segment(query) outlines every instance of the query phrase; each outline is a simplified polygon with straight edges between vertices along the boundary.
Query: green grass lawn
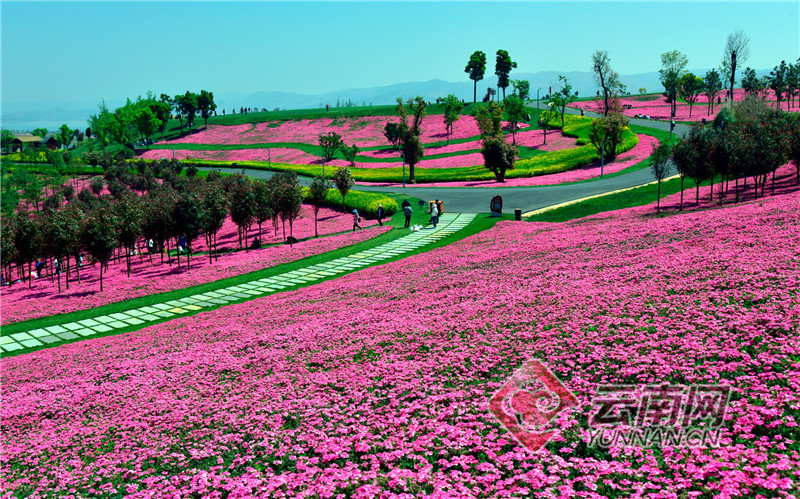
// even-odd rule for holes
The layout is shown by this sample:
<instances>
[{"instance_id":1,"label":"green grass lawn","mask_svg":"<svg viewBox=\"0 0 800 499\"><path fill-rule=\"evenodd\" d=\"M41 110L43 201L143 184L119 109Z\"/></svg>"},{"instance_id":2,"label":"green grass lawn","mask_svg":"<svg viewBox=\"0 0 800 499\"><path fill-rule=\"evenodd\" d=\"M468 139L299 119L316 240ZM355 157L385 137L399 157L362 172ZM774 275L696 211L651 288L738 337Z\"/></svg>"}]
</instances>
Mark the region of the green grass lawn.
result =
<instances>
[{"instance_id":1,"label":"green grass lawn","mask_svg":"<svg viewBox=\"0 0 800 499\"><path fill-rule=\"evenodd\" d=\"M654 203L657 198L658 188L657 184L651 184L628 190L623 192L615 193L587 200L527 217L525 221L540 222L562 222L601 213ZM661 183L661 199L681 191L681 181L678 177ZM695 185L688 179L684 186L684 190ZM704 186L709 185L711 181L705 181L699 185ZM690 197L686 197L684 202L688 204Z\"/></svg>"}]
</instances>

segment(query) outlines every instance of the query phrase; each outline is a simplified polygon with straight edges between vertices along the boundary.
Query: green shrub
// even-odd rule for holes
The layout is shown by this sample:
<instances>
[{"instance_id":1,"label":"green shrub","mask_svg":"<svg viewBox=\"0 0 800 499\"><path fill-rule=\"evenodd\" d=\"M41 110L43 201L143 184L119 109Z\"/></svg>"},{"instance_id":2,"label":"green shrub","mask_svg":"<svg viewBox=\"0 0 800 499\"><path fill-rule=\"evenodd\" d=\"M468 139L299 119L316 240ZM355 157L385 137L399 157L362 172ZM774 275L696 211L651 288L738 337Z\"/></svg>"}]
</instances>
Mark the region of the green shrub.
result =
<instances>
[{"instance_id":1,"label":"green shrub","mask_svg":"<svg viewBox=\"0 0 800 499\"><path fill-rule=\"evenodd\" d=\"M395 200L379 193L367 192L354 190L349 192L346 197L347 202L346 205L342 202L342 198L337 189L331 189L329 192L324 204L329 207L349 212L353 209L357 209L362 216L376 217L379 204L383 205L385 216L390 216L394 214L399 210L399 206ZM309 189L304 186L303 191L307 199L309 195Z\"/></svg>"}]
</instances>

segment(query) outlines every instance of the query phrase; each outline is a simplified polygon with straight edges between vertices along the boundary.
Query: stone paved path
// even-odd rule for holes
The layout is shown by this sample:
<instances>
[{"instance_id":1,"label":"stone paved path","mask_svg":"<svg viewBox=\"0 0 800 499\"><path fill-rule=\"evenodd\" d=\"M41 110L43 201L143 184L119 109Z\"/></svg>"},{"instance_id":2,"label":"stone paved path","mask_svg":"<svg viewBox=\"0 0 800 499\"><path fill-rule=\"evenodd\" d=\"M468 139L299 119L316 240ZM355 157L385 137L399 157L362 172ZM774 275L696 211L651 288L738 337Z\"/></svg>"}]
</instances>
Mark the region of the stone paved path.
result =
<instances>
[{"instance_id":1,"label":"stone paved path","mask_svg":"<svg viewBox=\"0 0 800 499\"><path fill-rule=\"evenodd\" d=\"M82 338L90 338L97 334L134 326L145 327L153 323L190 314L203 309L214 308L230 303L259 298L298 285L309 285L327 278L348 273L412 251L432 243L465 227L475 218L474 214L447 213L442 215L437 228L428 227L379 246L342 257L281 274L186 297L180 299L105 315L98 315L87 319L13 334L0 338L0 347L5 352L12 352L26 348L52 346Z\"/></svg>"}]
</instances>

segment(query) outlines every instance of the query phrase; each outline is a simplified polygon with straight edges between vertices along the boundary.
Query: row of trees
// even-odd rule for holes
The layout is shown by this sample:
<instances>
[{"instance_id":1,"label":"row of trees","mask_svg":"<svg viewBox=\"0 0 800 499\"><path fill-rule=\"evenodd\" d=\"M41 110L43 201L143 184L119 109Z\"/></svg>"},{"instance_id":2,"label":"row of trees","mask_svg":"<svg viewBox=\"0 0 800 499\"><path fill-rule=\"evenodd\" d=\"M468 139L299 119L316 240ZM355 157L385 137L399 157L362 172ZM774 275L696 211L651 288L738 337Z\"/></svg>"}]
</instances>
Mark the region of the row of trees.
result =
<instances>
[{"instance_id":1,"label":"row of trees","mask_svg":"<svg viewBox=\"0 0 800 499\"><path fill-rule=\"evenodd\" d=\"M101 264L100 285L102 291L104 273L115 254L118 262L124 260L130 276L132 254L138 253L152 241L151 249L160 253L163 265L163 253L159 250L181 247L185 250L189 270L193 244L199 237L205 238L210 263L217 255L217 235L228 215L238 228L240 248L246 245L252 226L258 225L257 247L260 245L264 223L271 221L274 234L282 224L284 241L293 242L293 225L301 213L304 194L294 172L282 172L265 181L253 181L242 175L222 176L214 171L203 181L187 168L186 176L179 176L182 168L178 161L136 162L131 169L121 157L118 162L76 195L68 186L53 190L42 210L32 214L24 209L2 219L2 258L6 280L13 281L13 264L21 278L30 277L33 261L59 259L65 268L68 289L72 268L79 282L81 254L86 251ZM307 200L315 206L315 236L317 214L333 185L322 177L312 181ZM347 168L339 168L334 177L343 199L353 185L352 176ZM179 251L176 265L181 265ZM61 290L60 274L57 287Z\"/></svg>"},{"instance_id":2,"label":"row of trees","mask_svg":"<svg viewBox=\"0 0 800 499\"><path fill-rule=\"evenodd\" d=\"M212 92L201 89L200 93L188 92L171 97L162 93L159 98L150 92L143 98L139 97L136 101L127 100L126 104L111 112L103 101L99 106L99 112L89 118L90 127L103 148L113 142L132 149L136 134L148 146L147 138L159 131L163 140L168 122L174 114L180 123L181 134L186 129L191 132L198 114L203 118L206 127L208 118L213 115L217 107Z\"/></svg>"},{"instance_id":3,"label":"row of trees","mask_svg":"<svg viewBox=\"0 0 800 499\"><path fill-rule=\"evenodd\" d=\"M497 87L502 90L504 101L506 96L506 89L510 84L514 84L515 91L522 100L527 100L530 87L529 82L525 81L512 82L509 78L511 70L517 67L517 63L512 60L506 50L501 49L496 52L495 73L498 79ZM474 102L477 102L477 82L483 79L485 74L487 61L486 54L482 51L475 51L470 57L464 71L468 74L470 79L474 81Z\"/></svg>"},{"instance_id":4,"label":"row of trees","mask_svg":"<svg viewBox=\"0 0 800 499\"><path fill-rule=\"evenodd\" d=\"M749 58L749 37L741 30L737 30L727 37L723 52L723 58L719 69L712 69L701 77L686 71L688 59L677 50L669 51L661 55L661 68L659 72L660 80L665 89L664 94L666 102L672 104L672 114L674 118L678 97L683 98L690 104L690 110L700 95L705 94L711 104L708 111L709 115L713 112L713 100L727 83L728 98L732 100L737 68ZM591 69L595 82L600 88L604 105L604 116L608 115L613 106L614 101L627 92L627 88L620 80L618 73L612 69L609 55L606 50L598 50L593 53ZM771 75L769 81L777 78L778 84L789 85L793 82L794 66L782 64L783 69L778 65ZM788 88L781 87L785 92Z\"/></svg>"},{"instance_id":5,"label":"row of trees","mask_svg":"<svg viewBox=\"0 0 800 499\"><path fill-rule=\"evenodd\" d=\"M742 83L741 85L747 94L755 95L759 95L766 98L770 90L776 98L776 108L780 107L781 102L785 100L787 104L787 110L791 110L793 102L797 97L798 105L800 105L800 58L793 64L791 63L787 64L784 59L779 64L774 67L770 73L759 78L754 69L747 67L743 72Z\"/></svg>"},{"instance_id":6,"label":"row of trees","mask_svg":"<svg viewBox=\"0 0 800 499\"><path fill-rule=\"evenodd\" d=\"M769 175L772 174L772 188L774 192L775 173L778 168L791 160L797 168L796 181L800 185L800 115L772 109L764 100L756 96L747 96L744 100L720 112L710 127L694 126L688 135L673 145L664 143L656 149L651 160L654 175L659 182L659 199L660 195L660 183L668 174L671 164L675 165L681 177L681 192L680 209L683 210L683 185L686 178L693 180L696 186L696 202L699 203L699 187L702 182L719 178L719 198L722 203L733 179L736 203L740 198L741 192L747 190L747 178L752 179L755 198L764 194ZM741 180L744 185L743 189L738 188ZM710 195L713 200L713 188Z\"/></svg>"}]
</instances>

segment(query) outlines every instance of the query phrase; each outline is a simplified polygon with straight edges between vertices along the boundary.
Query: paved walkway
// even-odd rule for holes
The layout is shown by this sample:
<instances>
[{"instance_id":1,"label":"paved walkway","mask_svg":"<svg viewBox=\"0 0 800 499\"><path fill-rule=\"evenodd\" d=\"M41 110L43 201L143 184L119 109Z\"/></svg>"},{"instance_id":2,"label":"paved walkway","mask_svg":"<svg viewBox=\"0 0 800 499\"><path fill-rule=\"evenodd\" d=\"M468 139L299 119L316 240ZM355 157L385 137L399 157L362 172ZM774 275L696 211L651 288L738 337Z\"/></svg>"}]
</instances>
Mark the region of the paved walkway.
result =
<instances>
[{"instance_id":1,"label":"paved walkway","mask_svg":"<svg viewBox=\"0 0 800 499\"><path fill-rule=\"evenodd\" d=\"M439 240L462 229L474 219L475 214L444 213L441 217L437 228L428 227L371 249L285 273L244 283L157 304L132 309L125 312L94 316L88 319L17 333L0 338L0 346L4 352L12 352L26 348L54 346L118 329L130 331L132 326L145 327L154 323L191 314L204 309L211 309L231 303L252 300L290 288L313 284L327 278L352 272L410 252Z\"/></svg>"}]
</instances>

